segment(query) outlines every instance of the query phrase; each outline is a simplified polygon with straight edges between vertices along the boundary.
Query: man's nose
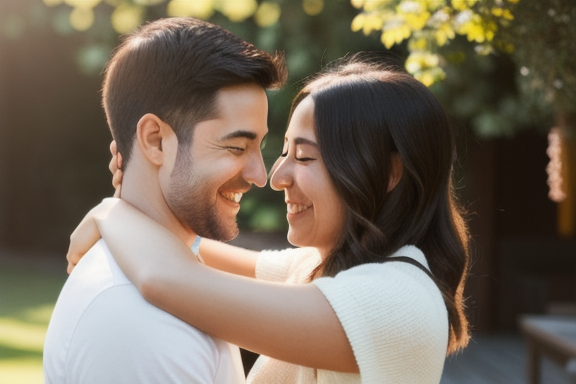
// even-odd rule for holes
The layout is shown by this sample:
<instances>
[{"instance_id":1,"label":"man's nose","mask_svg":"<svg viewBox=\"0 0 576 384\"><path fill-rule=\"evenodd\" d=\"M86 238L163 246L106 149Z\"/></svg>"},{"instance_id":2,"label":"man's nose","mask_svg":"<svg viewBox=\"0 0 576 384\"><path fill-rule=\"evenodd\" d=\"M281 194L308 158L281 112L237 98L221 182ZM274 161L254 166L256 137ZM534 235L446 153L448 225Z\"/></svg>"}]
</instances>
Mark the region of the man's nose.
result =
<instances>
[{"instance_id":1,"label":"man's nose","mask_svg":"<svg viewBox=\"0 0 576 384\"><path fill-rule=\"evenodd\" d=\"M267 175L265 166L261 153L251 159L244 173L244 179L249 182L259 187L264 187L267 182Z\"/></svg>"}]
</instances>

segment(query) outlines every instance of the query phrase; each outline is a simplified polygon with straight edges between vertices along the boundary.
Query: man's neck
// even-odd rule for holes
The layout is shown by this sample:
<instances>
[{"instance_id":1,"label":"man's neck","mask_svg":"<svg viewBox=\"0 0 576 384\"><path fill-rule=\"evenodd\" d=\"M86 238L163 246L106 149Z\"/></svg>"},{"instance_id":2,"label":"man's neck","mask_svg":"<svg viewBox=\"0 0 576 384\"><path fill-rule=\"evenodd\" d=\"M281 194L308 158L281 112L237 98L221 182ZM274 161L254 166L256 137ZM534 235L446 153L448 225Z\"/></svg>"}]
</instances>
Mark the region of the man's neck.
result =
<instances>
[{"instance_id":1,"label":"man's neck","mask_svg":"<svg viewBox=\"0 0 576 384\"><path fill-rule=\"evenodd\" d=\"M196 234L191 230L182 225L182 224L172 212L166 203L159 187L155 188L150 186L144 187L133 178L128 175L124 175L121 194L121 198L129 203L171 231L182 241L189 247L190 247L196 238Z\"/></svg>"}]
</instances>

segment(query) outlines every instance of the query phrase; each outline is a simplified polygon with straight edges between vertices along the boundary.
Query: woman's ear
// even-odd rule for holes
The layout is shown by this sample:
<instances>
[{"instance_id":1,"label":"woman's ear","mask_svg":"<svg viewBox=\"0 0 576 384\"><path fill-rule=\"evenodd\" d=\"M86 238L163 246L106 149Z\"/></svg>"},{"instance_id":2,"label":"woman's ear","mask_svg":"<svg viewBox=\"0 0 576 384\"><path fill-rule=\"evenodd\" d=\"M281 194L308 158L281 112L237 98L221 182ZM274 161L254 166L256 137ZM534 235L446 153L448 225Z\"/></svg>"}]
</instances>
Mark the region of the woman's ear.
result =
<instances>
[{"instance_id":1,"label":"woman's ear","mask_svg":"<svg viewBox=\"0 0 576 384\"><path fill-rule=\"evenodd\" d=\"M390 157L391 165L391 170L390 175L387 192L392 191L397 185L401 179L403 171L403 167L402 162L398 153L397 152L393 152Z\"/></svg>"},{"instance_id":2,"label":"woman's ear","mask_svg":"<svg viewBox=\"0 0 576 384\"><path fill-rule=\"evenodd\" d=\"M165 155L163 149L163 140L165 140L168 133L169 126L154 114L148 113L141 117L137 124L136 141L144 157L152 163L159 166L163 164Z\"/></svg>"}]
</instances>

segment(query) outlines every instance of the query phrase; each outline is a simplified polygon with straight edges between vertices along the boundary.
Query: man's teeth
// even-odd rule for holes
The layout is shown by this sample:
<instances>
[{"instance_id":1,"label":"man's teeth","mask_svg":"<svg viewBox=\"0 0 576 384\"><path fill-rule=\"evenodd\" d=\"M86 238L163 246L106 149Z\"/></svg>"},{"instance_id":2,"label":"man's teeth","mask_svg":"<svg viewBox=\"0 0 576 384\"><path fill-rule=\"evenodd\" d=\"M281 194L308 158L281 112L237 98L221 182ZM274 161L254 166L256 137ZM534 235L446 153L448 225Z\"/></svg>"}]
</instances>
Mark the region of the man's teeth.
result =
<instances>
[{"instance_id":1,"label":"man's teeth","mask_svg":"<svg viewBox=\"0 0 576 384\"><path fill-rule=\"evenodd\" d=\"M300 213L304 211L309 208L309 206L298 204L288 203L287 205L287 209L288 213L295 214Z\"/></svg>"},{"instance_id":2,"label":"man's teeth","mask_svg":"<svg viewBox=\"0 0 576 384\"><path fill-rule=\"evenodd\" d=\"M242 193L226 192L222 192L221 195L225 198L233 202L238 203L240 202L243 195Z\"/></svg>"}]
</instances>

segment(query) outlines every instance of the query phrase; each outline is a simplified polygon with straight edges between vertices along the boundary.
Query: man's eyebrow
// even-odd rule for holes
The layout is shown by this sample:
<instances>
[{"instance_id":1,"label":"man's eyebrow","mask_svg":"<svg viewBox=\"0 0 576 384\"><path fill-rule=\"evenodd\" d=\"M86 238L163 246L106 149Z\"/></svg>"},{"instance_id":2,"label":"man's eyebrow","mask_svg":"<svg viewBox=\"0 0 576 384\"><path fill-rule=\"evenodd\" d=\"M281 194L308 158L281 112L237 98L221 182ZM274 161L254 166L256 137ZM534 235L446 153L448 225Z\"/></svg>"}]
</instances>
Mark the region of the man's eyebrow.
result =
<instances>
[{"instance_id":1,"label":"man's eyebrow","mask_svg":"<svg viewBox=\"0 0 576 384\"><path fill-rule=\"evenodd\" d=\"M222 137L221 137L219 141L224 141L239 138L246 138L250 140L254 140L257 138L257 134L255 132L244 130L238 130L227 134Z\"/></svg>"},{"instance_id":2,"label":"man's eyebrow","mask_svg":"<svg viewBox=\"0 0 576 384\"><path fill-rule=\"evenodd\" d=\"M318 147L318 144L315 142L311 140L301 137L297 137L294 141L295 145L304 144L311 145L317 147Z\"/></svg>"}]
</instances>

